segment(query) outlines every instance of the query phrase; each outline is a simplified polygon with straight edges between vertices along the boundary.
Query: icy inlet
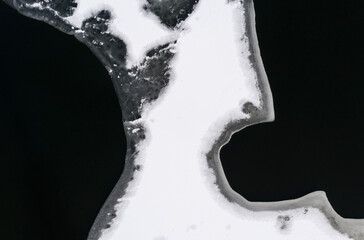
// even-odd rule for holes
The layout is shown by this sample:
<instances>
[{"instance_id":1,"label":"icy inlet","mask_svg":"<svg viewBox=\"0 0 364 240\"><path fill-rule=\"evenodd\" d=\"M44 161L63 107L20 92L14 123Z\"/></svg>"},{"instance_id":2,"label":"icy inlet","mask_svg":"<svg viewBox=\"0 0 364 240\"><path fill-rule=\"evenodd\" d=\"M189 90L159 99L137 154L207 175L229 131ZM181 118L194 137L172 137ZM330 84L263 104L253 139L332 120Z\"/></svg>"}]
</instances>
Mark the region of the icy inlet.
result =
<instances>
[{"instance_id":1,"label":"icy inlet","mask_svg":"<svg viewBox=\"0 0 364 240\"><path fill-rule=\"evenodd\" d=\"M6 0L9 4L25 15L48 22L66 33L73 34L88 46L102 62L111 76L121 105L128 142L128 151L124 173L99 214L90 232L89 239L114 240L118 239L185 240L195 240L275 239L364 239L364 221L344 219L337 215L322 192L316 192L295 200L269 203L252 203L237 194L229 187L219 160L219 151L234 132L253 124L274 120L272 97L259 53L255 31L253 6L251 1L202 0L117 0L15 1Z\"/></svg>"}]
</instances>

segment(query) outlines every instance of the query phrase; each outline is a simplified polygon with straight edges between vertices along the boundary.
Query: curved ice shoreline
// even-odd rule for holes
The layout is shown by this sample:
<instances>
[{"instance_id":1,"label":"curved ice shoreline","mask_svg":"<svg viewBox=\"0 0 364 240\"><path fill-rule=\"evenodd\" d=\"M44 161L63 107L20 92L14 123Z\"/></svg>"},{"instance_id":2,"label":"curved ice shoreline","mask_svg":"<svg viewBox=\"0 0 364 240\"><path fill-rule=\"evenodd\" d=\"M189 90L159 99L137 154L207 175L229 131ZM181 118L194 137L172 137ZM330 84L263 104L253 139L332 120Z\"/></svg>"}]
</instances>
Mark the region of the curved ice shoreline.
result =
<instances>
[{"instance_id":1,"label":"curved ice shoreline","mask_svg":"<svg viewBox=\"0 0 364 240\"><path fill-rule=\"evenodd\" d=\"M332 208L323 192L315 192L298 199L280 202L260 203L249 202L231 189L225 177L220 163L219 152L222 146L227 143L234 132L238 131L247 126L262 122L272 121L274 117L273 108L273 103L268 83L260 57L258 45L256 37L254 22L254 15L252 2L245 0L245 7L249 14L249 18L246 18L248 36L250 40L250 44L251 52L254 57L258 78L263 95L263 110L259 112L254 112L250 120L231 123L207 155L208 159L212 159L208 163L211 168L213 168L217 176L217 183L222 193L230 200L238 203L242 206L253 211L282 211L299 208L316 208L323 212L330 221L331 225L342 233L346 233L351 237L355 239L364 239L364 224L363 220L342 219ZM137 169L134 163L134 152L133 148L138 141L143 137L127 135L129 144L124 173L102 210L91 231L89 239L97 239L100 233L110 221L115 203L124 194L124 190ZM71 34L75 34L77 30L67 27L59 27L64 25L63 20L52 20L57 27ZM31 11L26 15L43 20L39 15L31 15ZM129 132L128 126L125 126L127 132ZM50 21L48 16L45 21Z\"/></svg>"},{"instance_id":2,"label":"curved ice shoreline","mask_svg":"<svg viewBox=\"0 0 364 240\"><path fill-rule=\"evenodd\" d=\"M253 57L252 61L257 73L259 84L262 89L263 106L263 110L253 115L249 120L240 122L233 122L228 125L225 131L208 154L208 159L211 159L209 166L214 169L217 175L217 182L223 194L231 201L239 203L242 206L253 211L283 211L301 208L317 208L326 216L333 228L337 229L340 233L345 233L351 238L360 240L364 239L364 219L349 219L341 217L332 207L324 191L317 191L296 199L273 202L250 202L231 188L224 173L221 163L220 156L220 151L223 146L228 143L234 133L239 131L249 126L260 123L274 121L274 111L272 95L269 86L268 80L261 57L258 42L255 25L255 14L253 0L244 1L244 6L248 14L246 18L246 30L250 40L250 51Z\"/></svg>"}]
</instances>

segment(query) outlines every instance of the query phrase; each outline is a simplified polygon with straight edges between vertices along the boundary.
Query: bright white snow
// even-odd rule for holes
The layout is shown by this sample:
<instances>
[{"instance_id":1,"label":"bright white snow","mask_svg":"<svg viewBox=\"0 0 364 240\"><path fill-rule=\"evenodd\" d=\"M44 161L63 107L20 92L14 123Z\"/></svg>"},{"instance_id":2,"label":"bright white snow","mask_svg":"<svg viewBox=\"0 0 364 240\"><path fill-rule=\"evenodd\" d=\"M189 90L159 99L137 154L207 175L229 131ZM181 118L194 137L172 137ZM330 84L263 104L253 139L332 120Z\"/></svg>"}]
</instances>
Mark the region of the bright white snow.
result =
<instances>
[{"instance_id":1,"label":"bright white snow","mask_svg":"<svg viewBox=\"0 0 364 240\"><path fill-rule=\"evenodd\" d=\"M248 59L249 54L248 41L244 34L244 10L239 1L215 0L201 0L194 12L176 33L163 27L155 16L143 12L141 7L144 2L136 0L78 0L78 6L73 16L66 19L76 27L80 27L83 20L104 9L110 10L113 16L110 31L124 40L127 45L129 66L139 63L147 50L172 38L179 39L175 46L176 56L172 63L173 74L171 82L161 97L150 105L144 106L142 117L138 122L143 124L146 130L146 139L139 144L136 161L141 167L116 207L116 216L108 229L101 235L100 240L223 240L258 239L281 240L285 239L300 240L343 240L348 238L332 228L323 214L315 208L290 210L278 212L252 212L235 203L229 202L219 191L213 171L207 166L206 154L229 122L250 117L242 112L243 103L251 102L258 108L262 106L261 93L257 85L257 76Z\"/></svg>"}]
</instances>

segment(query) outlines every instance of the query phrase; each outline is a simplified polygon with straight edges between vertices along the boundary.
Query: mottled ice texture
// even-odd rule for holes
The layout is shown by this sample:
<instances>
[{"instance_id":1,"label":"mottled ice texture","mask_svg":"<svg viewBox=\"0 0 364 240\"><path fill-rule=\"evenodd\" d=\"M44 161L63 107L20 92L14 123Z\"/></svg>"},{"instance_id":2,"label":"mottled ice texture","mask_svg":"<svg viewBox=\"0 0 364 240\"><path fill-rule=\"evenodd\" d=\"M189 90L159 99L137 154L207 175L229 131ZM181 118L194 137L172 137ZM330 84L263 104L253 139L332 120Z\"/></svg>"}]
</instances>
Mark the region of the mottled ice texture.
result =
<instances>
[{"instance_id":1,"label":"mottled ice texture","mask_svg":"<svg viewBox=\"0 0 364 240\"><path fill-rule=\"evenodd\" d=\"M66 19L73 25L80 28L84 20L91 17L96 13L102 10L107 10L111 12L112 18L109 24L109 32L122 39L127 44L127 59L129 67L142 61L147 51L154 47L170 41L173 35L173 31L160 24L156 16L149 12L142 10L143 1L117 0L77 0L78 5L73 15Z\"/></svg>"},{"instance_id":2,"label":"mottled ice texture","mask_svg":"<svg viewBox=\"0 0 364 240\"><path fill-rule=\"evenodd\" d=\"M364 239L364 224L362 220L341 219L331 207L324 193L316 192L296 200L270 203L253 203L246 200L229 187L220 164L219 151L222 145L226 143L234 132L252 124L274 120L273 105L269 86L260 57L255 31L252 1L202 0L77 0L64 5L51 4L47 1L6 1L25 15L49 22L67 33L73 34L81 41L88 45L104 64L112 78L123 111L124 123L128 141L128 151L124 173L96 220L88 240L224 240L257 239L281 240L285 239L300 240L325 240Z\"/></svg>"}]
</instances>

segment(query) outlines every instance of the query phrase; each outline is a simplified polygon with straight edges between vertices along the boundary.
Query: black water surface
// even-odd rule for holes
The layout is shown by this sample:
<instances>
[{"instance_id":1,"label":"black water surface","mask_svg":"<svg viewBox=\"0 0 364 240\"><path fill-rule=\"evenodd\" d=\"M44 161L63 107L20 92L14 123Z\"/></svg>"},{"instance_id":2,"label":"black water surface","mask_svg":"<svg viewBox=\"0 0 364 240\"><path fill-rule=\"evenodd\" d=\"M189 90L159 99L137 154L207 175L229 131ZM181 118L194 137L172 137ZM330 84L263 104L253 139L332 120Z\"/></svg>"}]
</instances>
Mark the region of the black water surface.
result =
<instances>
[{"instance_id":1,"label":"black water surface","mask_svg":"<svg viewBox=\"0 0 364 240\"><path fill-rule=\"evenodd\" d=\"M253 126L235 134L229 144L222 149L221 159L231 186L250 201L275 201L296 198L317 190L324 190L335 210L343 217L364 218L364 143L363 139L364 105L364 97L363 68L364 56L362 44L364 40L362 28L364 21L362 13L364 6L362 1L349 1L344 4L338 1L263 1L255 0L258 37L263 60L273 94L276 117L275 122Z\"/></svg>"}]
</instances>

